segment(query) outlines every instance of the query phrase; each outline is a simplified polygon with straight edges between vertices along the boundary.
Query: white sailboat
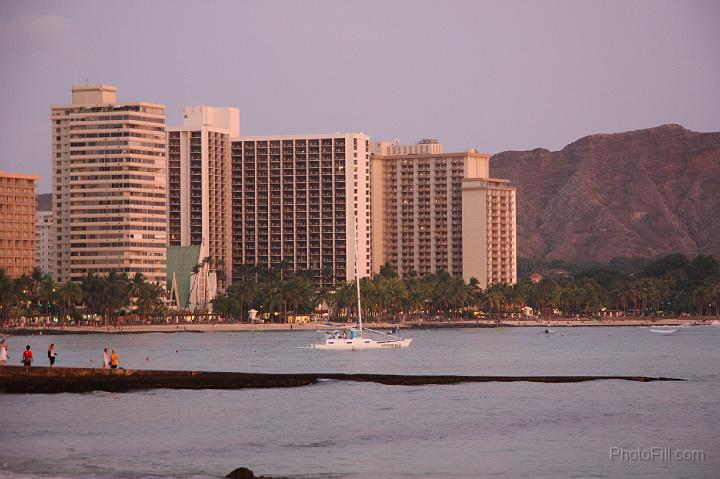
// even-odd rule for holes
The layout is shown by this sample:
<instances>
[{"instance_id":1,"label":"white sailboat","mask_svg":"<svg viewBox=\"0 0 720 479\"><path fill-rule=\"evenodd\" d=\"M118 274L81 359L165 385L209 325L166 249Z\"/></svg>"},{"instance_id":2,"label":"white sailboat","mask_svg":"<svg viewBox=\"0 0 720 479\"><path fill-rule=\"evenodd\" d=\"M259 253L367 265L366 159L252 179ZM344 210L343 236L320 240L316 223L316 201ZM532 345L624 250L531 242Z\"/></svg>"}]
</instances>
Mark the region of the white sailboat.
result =
<instances>
[{"instance_id":1,"label":"white sailboat","mask_svg":"<svg viewBox=\"0 0 720 479\"><path fill-rule=\"evenodd\" d=\"M357 305L358 315L355 327L343 330L339 330L326 332L322 342L308 345L307 347L311 349L330 350L348 350L353 351L375 349L391 349L406 348L410 346L413 338L403 338L396 335L382 332L366 328L363 328L362 317L360 283L358 271L358 252L357 217L356 215L354 236L355 242L355 273L357 292ZM368 335L368 331L372 336Z\"/></svg>"}]
</instances>

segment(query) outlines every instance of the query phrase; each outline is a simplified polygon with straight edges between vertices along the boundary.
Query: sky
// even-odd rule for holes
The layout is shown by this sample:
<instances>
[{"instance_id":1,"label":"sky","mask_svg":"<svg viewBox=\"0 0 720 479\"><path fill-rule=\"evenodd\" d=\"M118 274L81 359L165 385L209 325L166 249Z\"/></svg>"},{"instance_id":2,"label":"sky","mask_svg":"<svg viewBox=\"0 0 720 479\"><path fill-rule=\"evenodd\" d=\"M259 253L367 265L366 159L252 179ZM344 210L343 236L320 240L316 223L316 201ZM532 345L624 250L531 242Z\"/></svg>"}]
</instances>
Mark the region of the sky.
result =
<instances>
[{"instance_id":1,"label":"sky","mask_svg":"<svg viewBox=\"0 0 720 479\"><path fill-rule=\"evenodd\" d=\"M0 169L42 176L38 192L50 192L50 105L71 103L71 85L103 82L118 87L118 101L149 101L167 105L167 125L180 125L183 105L235 106L241 110L241 134L317 133L347 131L367 133L373 138L412 143L424 137L438 138L448 152L474 148L487 153L543 147L554 151L587 134L616 132L676 123L696 131L720 131L720 1L582 1L422 1L365 0L241 1L70 1L0 0Z\"/></svg>"}]
</instances>

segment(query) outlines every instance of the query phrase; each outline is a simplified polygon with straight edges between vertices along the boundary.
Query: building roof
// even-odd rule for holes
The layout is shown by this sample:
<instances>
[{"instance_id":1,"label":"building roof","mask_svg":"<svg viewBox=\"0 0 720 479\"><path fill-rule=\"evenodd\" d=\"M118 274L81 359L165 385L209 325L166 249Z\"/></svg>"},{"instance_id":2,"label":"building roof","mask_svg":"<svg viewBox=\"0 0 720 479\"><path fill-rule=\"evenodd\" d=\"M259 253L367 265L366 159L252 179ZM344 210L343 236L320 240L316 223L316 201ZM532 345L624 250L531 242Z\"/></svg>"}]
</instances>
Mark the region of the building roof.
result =
<instances>
[{"instance_id":1,"label":"building roof","mask_svg":"<svg viewBox=\"0 0 720 479\"><path fill-rule=\"evenodd\" d=\"M268 135L262 135L242 136L231 138L231 141L263 141L286 140L321 139L332 138L359 137L369 139L367 134L360 132L336 132L332 133L328 133L324 134L320 133L308 134Z\"/></svg>"},{"instance_id":2,"label":"building roof","mask_svg":"<svg viewBox=\"0 0 720 479\"><path fill-rule=\"evenodd\" d=\"M479 152L474 149L467 149L469 150L458 152L428 153L398 154L383 155L379 154L374 154L373 159L386 160L384 159L395 160L422 159L431 158L460 157L475 157L490 158L491 154Z\"/></svg>"},{"instance_id":3,"label":"building roof","mask_svg":"<svg viewBox=\"0 0 720 479\"><path fill-rule=\"evenodd\" d=\"M8 172L4 170L0 170L0 177L12 178L19 179L34 180L36 181L40 179L40 176L18 173L14 173Z\"/></svg>"},{"instance_id":4,"label":"building roof","mask_svg":"<svg viewBox=\"0 0 720 479\"><path fill-rule=\"evenodd\" d=\"M201 261L200 257L201 245L192 245L190 246L169 246L167 252L167 290L172 291L174 286L177 293L178 307L184 307L189 303L190 295L190 279L193 268ZM178 281L176 285L173 285L173 277Z\"/></svg>"}]
</instances>

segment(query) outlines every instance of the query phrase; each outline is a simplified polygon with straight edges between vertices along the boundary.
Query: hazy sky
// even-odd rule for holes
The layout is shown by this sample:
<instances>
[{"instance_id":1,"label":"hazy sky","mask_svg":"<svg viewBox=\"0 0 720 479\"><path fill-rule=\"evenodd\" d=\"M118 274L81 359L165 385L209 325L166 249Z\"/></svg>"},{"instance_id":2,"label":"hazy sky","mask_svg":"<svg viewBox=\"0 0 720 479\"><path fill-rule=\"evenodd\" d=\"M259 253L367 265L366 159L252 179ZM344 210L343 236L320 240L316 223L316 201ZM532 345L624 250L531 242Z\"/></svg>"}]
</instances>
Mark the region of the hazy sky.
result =
<instances>
[{"instance_id":1,"label":"hazy sky","mask_svg":"<svg viewBox=\"0 0 720 479\"><path fill-rule=\"evenodd\" d=\"M118 101L151 101L168 105L168 125L180 124L182 106L196 104L240 107L242 134L261 134L363 131L375 139L398 139L410 143L424 136L437 137L448 151L475 147L490 154L509 149L558 148L588 133L624 131L675 122L697 131L720 131L720 1L390 1L64 1L0 0L0 169L42 175L39 192L50 191L50 105L70 102L71 84L104 82L118 86Z\"/></svg>"}]
</instances>

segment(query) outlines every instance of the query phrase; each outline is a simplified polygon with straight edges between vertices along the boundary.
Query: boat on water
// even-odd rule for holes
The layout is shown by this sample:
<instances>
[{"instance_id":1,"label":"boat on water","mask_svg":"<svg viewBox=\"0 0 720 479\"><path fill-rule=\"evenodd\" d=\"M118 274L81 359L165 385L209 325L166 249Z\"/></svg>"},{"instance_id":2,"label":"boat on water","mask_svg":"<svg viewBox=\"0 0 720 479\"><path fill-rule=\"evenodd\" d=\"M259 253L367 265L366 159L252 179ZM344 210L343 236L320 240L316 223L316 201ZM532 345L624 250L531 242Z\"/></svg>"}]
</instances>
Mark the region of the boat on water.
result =
<instances>
[{"instance_id":1,"label":"boat on water","mask_svg":"<svg viewBox=\"0 0 720 479\"><path fill-rule=\"evenodd\" d=\"M659 334L670 334L674 333L678 331L678 329L650 329L651 332Z\"/></svg>"},{"instance_id":2,"label":"boat on water","mask_svg":"<svg viewBox=\"0 0 720 479\"><path fill-rule=\"evenodd\" d=\"M396 349L410 347L413 338L403 338L397 335L397 327L393 328L392 334L381 332L363 327L362 318L360 282L358 272L357 227L357 216L355 222L355 273L357 292L357 320L355 326L349 329L330 331L325 332L322 342L307 345L308 349L331 350L347 350L352 351L376 349Z\"/></svg>"},{"instance_id":3,"label":"boat on water","mask_svg":"<svg viewBox=\"0 0 720 479\"><path fill-rule=\"evenodd\" d=\"M359 326L353 328L341 331L340 330L325 332L325 336L321 343L309 344L307 347L311 349L330 350L349 350L353 351L375 349L392 349L405 348L409 347L412 342L412 338L404 338L379 331L369 329Z\"/></svg>"}]
</instances>

